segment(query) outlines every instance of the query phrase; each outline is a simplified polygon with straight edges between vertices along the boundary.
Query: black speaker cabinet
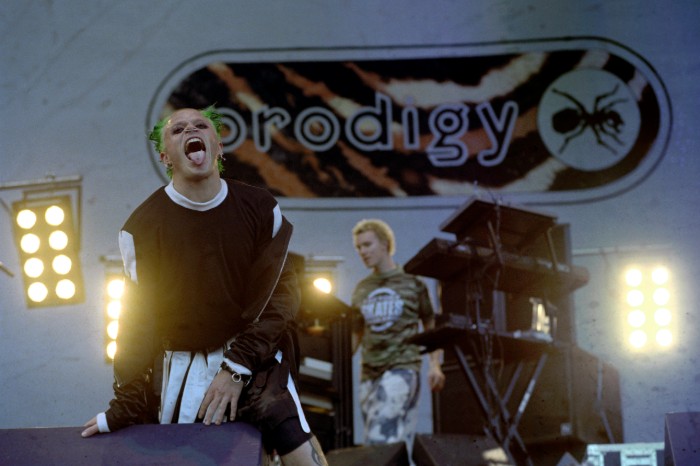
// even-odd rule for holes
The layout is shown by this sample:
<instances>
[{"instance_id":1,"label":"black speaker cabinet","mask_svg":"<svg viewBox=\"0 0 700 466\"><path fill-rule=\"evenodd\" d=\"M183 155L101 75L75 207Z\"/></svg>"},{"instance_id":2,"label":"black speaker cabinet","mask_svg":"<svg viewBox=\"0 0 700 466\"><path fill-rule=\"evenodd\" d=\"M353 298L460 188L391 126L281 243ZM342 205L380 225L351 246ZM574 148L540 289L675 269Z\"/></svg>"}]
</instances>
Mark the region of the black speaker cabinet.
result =
<instances>
[{"instance_id":1,"label":"black speaker cabinet","mask_svg":"<svg viewBox=\"0 0 700 466\"><path fill-rule=\"evenodd\" d=\"M506 453L493 441L484 436L474 436L458 434L418 434L415 438L412 457L416 466L486 466L507 465Z\"/></svg>"},{"instance_id":2,"label":"black speaker cabinet","mask_svg":"<svg viewBox=\"0 0 700 466\"><path fill-rule=\"evenodd\" d=\"M404 442L400 442L386 445L358 446L333 450L327 453L326 456L329 466L409 466L407 447Z\"/></svg>"},{"instance_id":3,"label":"black speaker cabinet","mask_svg":"<svg viewBox=\"0 0 700 466\"><path fill-rule=\"evenodd\" d=\"M569 452L581 461L587 444L623 443L623 435L619 375L615 368L576 346L567 345L553 350L549 356L518 426L518 431L531 455L536 457L546 452L559 458L562 452ZM446 384L443 390L433 395L434 432L441 433L483 435L487 424L465 376L454 360L451 351L446 351L443 369L446 375ZM515 367L512 363L498 366L498 361L492 368L499 384L505 388ZM527 379L516 390L524 391ZM516 412L518 406L508 406L511 413ZM549 464L543 458L537 465Z\"/></svg>"}]
</instances>

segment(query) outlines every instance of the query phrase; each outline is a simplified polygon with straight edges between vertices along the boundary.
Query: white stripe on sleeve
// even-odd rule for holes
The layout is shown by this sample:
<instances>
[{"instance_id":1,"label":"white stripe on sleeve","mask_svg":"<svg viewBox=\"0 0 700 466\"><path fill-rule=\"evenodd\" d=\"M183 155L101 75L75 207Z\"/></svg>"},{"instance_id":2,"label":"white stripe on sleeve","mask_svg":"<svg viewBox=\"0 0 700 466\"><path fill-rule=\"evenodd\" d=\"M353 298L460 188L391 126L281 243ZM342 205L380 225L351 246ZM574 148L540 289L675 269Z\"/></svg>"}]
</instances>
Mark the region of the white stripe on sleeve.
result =
<instances>
[{"instance_id":1,"label":"white stripe on sleeve","mask_svg":"<svg viewBox=\"0 0 700 466\"><path fill-rule=\"evenodd\" d=\"M124 271L127 277L137 284L138 280L136 269L136 265L135 248L133 236L128 232L122 229L119 233L118 241L124 267Z\"/></svg>"},{"instance_id":2,"label":"white stripe on sleeve","mask_svg":"<svg viewBox=\"0 0 700 466\"><path fill-rule=\"evenodd\" d=\"M274 219L272 237L275 237L279 231L280 228L282 224L282 217L281 210L278 203L274 208L273 211Z\"/></svg>"}]
</instances>

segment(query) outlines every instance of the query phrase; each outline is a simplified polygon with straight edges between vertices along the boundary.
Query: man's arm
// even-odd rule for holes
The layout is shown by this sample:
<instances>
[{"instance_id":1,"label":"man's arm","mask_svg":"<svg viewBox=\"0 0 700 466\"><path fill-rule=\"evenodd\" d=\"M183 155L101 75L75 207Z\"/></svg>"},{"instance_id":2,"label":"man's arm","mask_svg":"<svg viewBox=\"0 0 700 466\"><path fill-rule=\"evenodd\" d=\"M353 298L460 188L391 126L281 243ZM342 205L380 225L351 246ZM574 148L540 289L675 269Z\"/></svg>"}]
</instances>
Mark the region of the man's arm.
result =
<instances>
[{"instance_id":1,"label":"man's arm","mask_svg":"<svg viewBox=\"0 0 700 466\"><path fill-rule=\"evenodd\" d=\"M114 386L114 398L109 402L110 408L104 413L100 413L86 423L81 436L89 437L99 432L104 433L112 432L134 424L141 424L156 421L149 417L148 400L148 390L150 386L150 379L145 374L120 387L115 381Z\"/></svg>"},{"instance_id":2,"label":"man's arm","mask_svg":"<svg viewBox=\"0 0 700 466\"><path fill-rule=\"evenodd\" d=\"M251 283L264 287L266 281L270 281L271 291L269 297L260 294L253 299L256 316L251 316L252 321L224 353L225 363L235 371L252 375L261 364L272 359L279 350L290 344L289 338L300 303L301 297L296 275L292 264L286 260L287 248L292 229L291 224L283 220L277 207L274 212L276 225L279 221L279 230L273 226L273 239L251 270ZM200 407L199 416L204 418L204 424L221 423L227 404L231 405L231 420L235 419L236 408L244 383L235 382L228 371L220 371L213 380ZM283 261L277 270L278 275L270 276L275 267L268 267L265 261L275 261L276 259ZM261 309L255 310L258 302Z\"/></svg>"},{"instance_id":3,"label":"man's arm","mask_svg":"<svg viewBox=\"0 0 700 466\"><path fill-rule=\"evenodd\" d=\"M154 341L153 334L153 322L150 314L141 310L150 308L142 300L137 278L135 245L133 236L125 230L120 230L118 240L125 271L124 309L120 317L120 330L117 342L120 349L115 358L114 365L114 398L109 402L110 408L104 413L100 413L85 424L86 428L82 434L84 438L99 432L112 432L132 424L156 422L155 418L151 418L148 405L151 386Z\"/></svg>"},{"instance_id":4,"label":"man's arm","mask_svg":"<svg viewBox=\"0 0 700 466\"><path fill-rule=\"evenodd\" d=\"M285 262L280 276L269 300L262 311L258 315L235 340L225 354L226 359L235 364L239 364L254 371L258 367L265 362L271 360L282 346L283 338L292 329L301 299L295 272L290 262Z\"/></svg>"},{"instance_id":5,"label":"man's arm","mask_svg":"<svg viewBox=\"0 0 700 466\"><path fill-rule=\"evenodd\" d=\"M432 391L440 391L444 386L445 380L445 376L441 368L441 363L443 356L443 351L441 348L429 353L429 363L428 382ZM435 328L435 319L433 316L422 319L422 322L425 330L430 330Z\"/></svg>"},{"instance_id":6,"label":"man's arm","mask_svg":"<svg viewBox=\"0 0 700 466\"><path fill-rule=\"evenodd\" d=\"M253 322L239 335L231 346L224 354L227 364L240 373L253 374L262 361L272 358L280 348L283 337L289 331L300 302L300 298L295 273L290 263L285 263L281 276L267 305L259 317ZM198 414L205 424L214 423L218 425L222 422L227 405L231 405L230 420L235 420L238 400L245 384L232 379L232 374L225 370L220 370L213 380L200 407Z\"/></svg>"}]
</instances>

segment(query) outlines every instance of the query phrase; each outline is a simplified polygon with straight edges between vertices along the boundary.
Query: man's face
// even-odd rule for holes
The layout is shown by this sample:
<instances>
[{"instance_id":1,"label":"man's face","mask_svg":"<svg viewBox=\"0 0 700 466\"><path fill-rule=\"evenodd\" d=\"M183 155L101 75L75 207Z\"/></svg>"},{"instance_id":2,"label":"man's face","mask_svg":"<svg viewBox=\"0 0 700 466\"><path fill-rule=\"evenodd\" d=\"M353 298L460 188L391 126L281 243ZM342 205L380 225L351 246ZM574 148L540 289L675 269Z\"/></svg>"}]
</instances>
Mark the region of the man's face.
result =
<instances>
[{"instance_id":1,"label":"man's face","mask_svg":"<svg viewBox=\"0 0 700 466\"><path fill-rule=\"evenodd\" d=\"M379 239L374 231L364 231L355 236L355 247L360 257L367 268L376 268L388 258L389 254L387 244L379 240Z\"/></svg>"},{"instance_id":2,"label":"man's face","mask_svg":"<svg viewBox=\"0 0 700 466\"><path fill-rule=\"evenodd\" d=\"M174 113L163 128L163 140L165 149L161 154L161 161L172 166L173 178L182 177L190 179L201 179L210 176L214 173L218 173L217 164L217 157L222 151L223 147L211 122L198 111L193 109L183 109Z\"/></svg>"}]
</instances>

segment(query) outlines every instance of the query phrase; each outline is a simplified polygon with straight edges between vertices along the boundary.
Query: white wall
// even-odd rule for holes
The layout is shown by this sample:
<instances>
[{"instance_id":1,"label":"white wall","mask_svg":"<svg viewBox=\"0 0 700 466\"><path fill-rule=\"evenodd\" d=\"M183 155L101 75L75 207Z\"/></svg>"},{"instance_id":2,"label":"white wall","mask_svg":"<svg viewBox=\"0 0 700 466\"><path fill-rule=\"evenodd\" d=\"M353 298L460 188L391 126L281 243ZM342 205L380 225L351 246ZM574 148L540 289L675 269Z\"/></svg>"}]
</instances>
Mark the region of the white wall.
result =
<instances>
[{"instance_id":1,"label":"white wall","mask_svg":"<svg viewBox=\"0 0 700 466\"><path fill-rule=\"evenodd\" d=\"M214 49L283 48L345 46L434 45L533 38L593 35L619 41L649 60L667 86L673 108L672 136L666 155L653 174L633 189L612 199L565 206L543 206L571 225L573 248L579 251L635 245L670 245L677 262L681 290L679 347L671 355L638 357L627 354L612 327L616 321L610 271L619 258L618 254L579 256L578 264L590 269L592 282L576 293L577 330L579 345L617 365L622 381L625 442L662 441L664 412L700 410L697 311L694 304L700 301L693 278L700 275L697 203L700 193L697 124L700 120L697 53L699 9L696 1L584 1L468 2L444 0L392 2L299 0L295 2L246 1L69 1L9 0L0 7L0 128L2 132L0 183L78 174L83 177L82 258L88 296L84 305L26 310L20 277L0 276L0 428L79 425L104 408L111 395L111 368L102 360L102 255L117 254L116 232L133 208L161 183L145 155L144 135L147 106L164 77L186 59ZM433 236L458 203L451 199L441 207L428 206L414 210L299 210L280 200L296 228L292 249L303 254L344 256L338 297L347 301L354 283L366 273L353 251L349 231L359 217L381 216L392 224L399 237L397 260L405 263ZM19 269L8 212L0 212L0 260L17 273ZM18 190L3 190L0 197L6 206L22 195ZM420 429L430 430L429 420Z\"/></svg>"}]
</instances>

